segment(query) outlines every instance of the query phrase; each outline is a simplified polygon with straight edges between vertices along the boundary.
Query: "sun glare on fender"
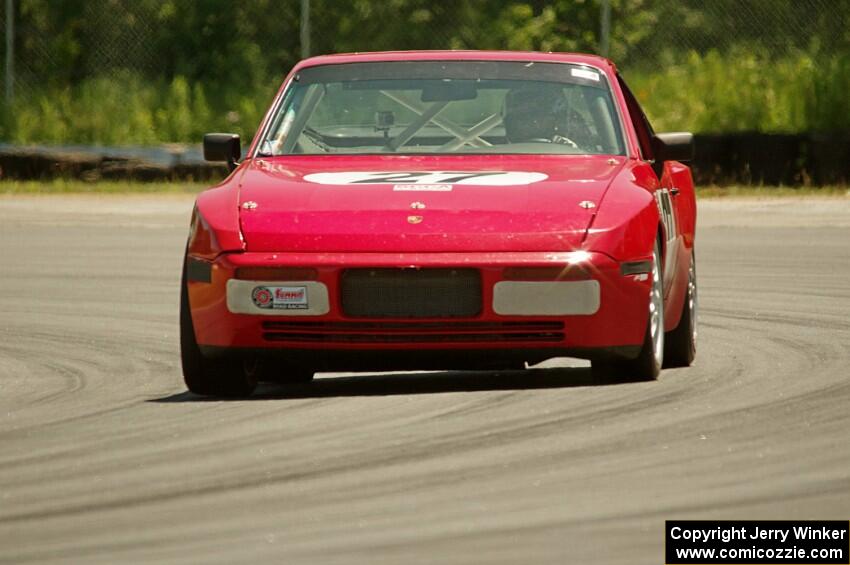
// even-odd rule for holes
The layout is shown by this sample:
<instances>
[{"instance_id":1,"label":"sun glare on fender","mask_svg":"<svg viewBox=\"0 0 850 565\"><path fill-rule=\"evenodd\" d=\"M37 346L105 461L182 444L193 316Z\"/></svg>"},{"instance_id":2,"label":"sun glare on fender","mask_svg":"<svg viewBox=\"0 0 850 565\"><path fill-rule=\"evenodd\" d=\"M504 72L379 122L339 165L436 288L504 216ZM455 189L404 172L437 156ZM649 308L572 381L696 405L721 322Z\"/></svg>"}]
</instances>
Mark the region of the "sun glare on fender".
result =
<instances>
[{"instance_id":1,"label":"sun glare on fender","mask_svg":"<svg viewBox=\"0 0 850 565\"><path fill-rule=\"evenodd\" d=\"M576 265L582 263L588 262L591 258L591 254L589 252L582 250L572 252L567 255L567 260L568 264L572 265Z\"/></svg>"}]
</instances>

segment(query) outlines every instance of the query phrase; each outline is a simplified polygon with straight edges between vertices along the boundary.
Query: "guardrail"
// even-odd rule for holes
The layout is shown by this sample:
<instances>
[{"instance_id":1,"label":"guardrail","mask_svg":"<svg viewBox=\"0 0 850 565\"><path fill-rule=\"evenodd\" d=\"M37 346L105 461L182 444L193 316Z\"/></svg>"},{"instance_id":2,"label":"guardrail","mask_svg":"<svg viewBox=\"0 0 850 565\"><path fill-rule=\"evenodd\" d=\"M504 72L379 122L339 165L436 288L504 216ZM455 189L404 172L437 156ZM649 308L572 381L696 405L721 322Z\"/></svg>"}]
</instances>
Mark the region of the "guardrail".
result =
<instances>
[{"instance_id":1,"label":"guardrail","mask_svg":"<svg viewBox=\"0 0 850 565\"><path fill-rule=\"evenodd\" d=\"M700 185L754 184L759 185L784 185L788 186L850 184L850 132L838 134L770 134L744 133L695 135L696 157L692 164L696 183Z\"/></svg>"},{"instance_id":2,"label":"guardrail","mask_svg":"<svg viewBox=\"0 0 850 565\"><path fill-rule=\"evenodd\" d=\"M123 180L146 181L185 180L216 181L225 177L228 171L225 164L204 162L200 146L176 144L146 147L104 147L69 145L65 146L18 146L0 143L0 178L22 180L45 180L53 178L72 178L95 182L99 180Z\"/></svg>"}]
</instances>

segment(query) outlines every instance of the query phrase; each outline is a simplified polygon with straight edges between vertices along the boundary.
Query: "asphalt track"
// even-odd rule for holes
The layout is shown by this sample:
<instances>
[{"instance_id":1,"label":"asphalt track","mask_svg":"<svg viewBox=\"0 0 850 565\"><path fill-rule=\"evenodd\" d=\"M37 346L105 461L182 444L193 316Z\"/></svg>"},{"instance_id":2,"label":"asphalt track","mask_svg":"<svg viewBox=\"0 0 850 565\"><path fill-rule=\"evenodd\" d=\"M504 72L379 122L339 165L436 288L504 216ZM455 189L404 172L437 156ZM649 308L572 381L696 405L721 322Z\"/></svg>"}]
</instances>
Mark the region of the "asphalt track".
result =
<instances>
[{"instance_id":1,"label":"asphalt track","mask_svg":"<svg viewBox=\"0 0 850 565\"><path fill-rule=\"evenodd\" d=\"M249 401L209 401L184 392L177 350L177 305L180 262L191 202L187 197L0 197L0 562L145 563L662 563L664 519L849 519L850 506L850 200L710 201L701 203L698 241L701 329L698 359L693 368L665 371L657 383L597 384L582 361L557 360L537 369L518 372L321 375L313 385L288 388L265 386Z\"/></svg>"}]
</instances>

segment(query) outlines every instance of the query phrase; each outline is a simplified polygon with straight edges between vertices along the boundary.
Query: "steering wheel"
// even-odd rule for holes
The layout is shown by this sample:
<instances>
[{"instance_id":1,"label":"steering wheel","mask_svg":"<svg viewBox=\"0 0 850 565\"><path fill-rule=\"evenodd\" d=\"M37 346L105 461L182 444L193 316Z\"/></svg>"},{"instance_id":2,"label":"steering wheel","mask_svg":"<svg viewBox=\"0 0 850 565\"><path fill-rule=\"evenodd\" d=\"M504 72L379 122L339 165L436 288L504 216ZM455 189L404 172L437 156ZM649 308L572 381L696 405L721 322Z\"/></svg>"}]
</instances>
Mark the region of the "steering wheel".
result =
<instances>
[{"instance_id":1,"label":"steering wheel","mask_svg":"<svg viewBox=\"0 0 850 565\"><path fill-rule=\"evenodd\" d=\"M572 140L566 137L560 135L556 135L554 139L540 138L532 138L526 141L530 142L551 143L556 143L561 144L568 145L574 148L579 149L578 144Z\"/></svg>"},{"instance_id":2,"label":"steering wheel","mask_svg":"<svg viewBox=\"0 0 850 565\"><path fill-rule=\"evenodd\" d=\"M579 145L571 139L566 137L559 134L556 134L551 142L561 144L568 145L576 149L579 149Z\"/></svg>"}]
</instances>

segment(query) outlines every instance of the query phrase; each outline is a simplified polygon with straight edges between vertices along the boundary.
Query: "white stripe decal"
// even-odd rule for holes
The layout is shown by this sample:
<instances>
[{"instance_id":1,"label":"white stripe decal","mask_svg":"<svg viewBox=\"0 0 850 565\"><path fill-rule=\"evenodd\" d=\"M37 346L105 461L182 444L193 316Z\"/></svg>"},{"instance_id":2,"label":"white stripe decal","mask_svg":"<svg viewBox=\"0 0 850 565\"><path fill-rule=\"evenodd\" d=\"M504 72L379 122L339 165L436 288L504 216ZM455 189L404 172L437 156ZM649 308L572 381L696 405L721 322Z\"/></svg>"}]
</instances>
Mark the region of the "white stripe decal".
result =
<instances>
[{"instance_id":1,"label":"white stripe decal","mask_svg":"<svg viewBox=\"0 0 850 565\"><path fill-rule=\"evenodd\" d=\"M547 174L536 172L510 171L391 171L384 172L354 171L342 172L313 173L304 176L304 180L309 182L326 185L371 185L375 184L410 185L418 184L429 185L481 185L497 186L526 185L542 181L548 178Z\"/></svg>"}]
</instances>

